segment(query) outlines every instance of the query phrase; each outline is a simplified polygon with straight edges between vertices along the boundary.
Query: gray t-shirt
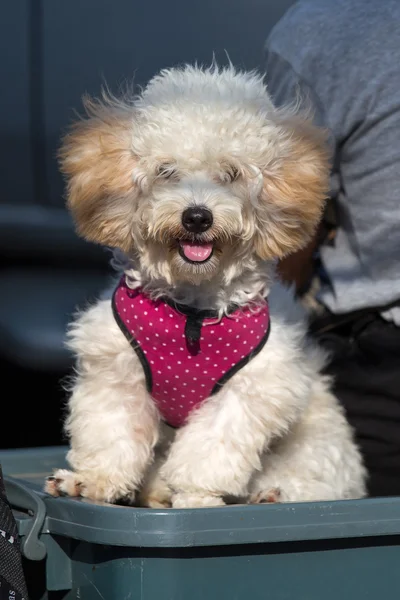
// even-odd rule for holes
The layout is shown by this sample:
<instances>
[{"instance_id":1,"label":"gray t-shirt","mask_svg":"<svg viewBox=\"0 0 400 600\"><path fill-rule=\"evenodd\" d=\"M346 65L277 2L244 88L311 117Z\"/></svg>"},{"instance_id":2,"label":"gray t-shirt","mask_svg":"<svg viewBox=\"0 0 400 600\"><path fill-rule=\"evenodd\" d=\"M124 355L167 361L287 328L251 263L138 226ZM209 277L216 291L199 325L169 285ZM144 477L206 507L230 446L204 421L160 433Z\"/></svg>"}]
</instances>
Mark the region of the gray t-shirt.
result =
<instances>
[{"instance_id":1,"label":"gray t-shirt","mask_svg":"<svg viewBox=\"0 0 400 600\"><path fill-rule=\"evenodd\" d=\"M314 106L316 122L329 128L334 146L334 157L331 181L332 195L337 204L338 229L334 246L324 246L321 250L322 261L330 281L323 289L320 298L329 309L338 314L369 307L385 307L400 299L400 153L400 0L299 0L273 29L267 43L266 81L273 100L279 105L292 102L298 93ZM400 326L400 306L381 313Z\"/></svg>"}]
</instances>

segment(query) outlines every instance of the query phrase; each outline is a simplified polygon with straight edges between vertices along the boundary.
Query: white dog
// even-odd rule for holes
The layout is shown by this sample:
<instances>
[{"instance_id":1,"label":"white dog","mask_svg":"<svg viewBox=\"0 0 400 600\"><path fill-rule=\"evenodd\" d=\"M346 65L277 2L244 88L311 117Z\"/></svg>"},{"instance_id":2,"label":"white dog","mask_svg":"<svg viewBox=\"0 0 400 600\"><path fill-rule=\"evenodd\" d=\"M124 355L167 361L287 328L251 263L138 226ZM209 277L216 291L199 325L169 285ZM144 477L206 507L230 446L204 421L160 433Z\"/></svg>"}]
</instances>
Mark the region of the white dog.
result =
<instances>
[{"instance_id":1,"label":"white dog","mask_svg":"<svg viewBox=\"0 0 400 600\"><path fill-rule=\"evenodd\" d=\"M304 246L315 231L327 192L329 167L324 134L292 109L276 110L259 75L227 69L187 67L160 72L139 96L85 103L90 117L77 123L65 140L61 154L62 168L68 179L68 203L82 237L116 249L124 272L114 291L79 316L69 332L70 346L77 356L77 370L66 427L71 443L68 459L73 471L56 471L45 486L52 495L77 495L109 503L124 499L146 506L198 507L222 505L230 498L259 502L328 500L360 497L365 494L365 470L344 413L330 389L330 381L320 373L324 362L321 351L306 339L306 324L289 291L273 283L276 260Z\"/></svg>"}]
</instances>

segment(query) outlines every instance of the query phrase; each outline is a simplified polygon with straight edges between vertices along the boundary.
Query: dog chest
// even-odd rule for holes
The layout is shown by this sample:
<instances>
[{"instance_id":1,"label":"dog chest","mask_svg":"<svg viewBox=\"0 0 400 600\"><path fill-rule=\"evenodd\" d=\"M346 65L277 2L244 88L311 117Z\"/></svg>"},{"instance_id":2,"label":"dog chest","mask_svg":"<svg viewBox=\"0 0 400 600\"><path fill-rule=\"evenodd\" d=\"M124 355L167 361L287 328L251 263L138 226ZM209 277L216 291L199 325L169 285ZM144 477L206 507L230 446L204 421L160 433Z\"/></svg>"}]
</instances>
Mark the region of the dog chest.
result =
<instances>
[{"instance_id":1,"label":"dog chest","mask_svg":"<svg viewBox=\"0 0 400 600\"><path fill-rule=\"evenodd\" d=\"M211 311L198 311L182 305L170 304L164 299L153 300L139 289L130 289L123 278L115 290L112 302L114 315L119 326L139 358L145 373L147 389L156 403L163 419L171 426L178 427L184 424L190 412L219 390L225 382L252 359L262 348L268 339L270 324L268 305L266 301L256 309L236 309L230 314L219 319Z\"/></svg>"}]
</instances>

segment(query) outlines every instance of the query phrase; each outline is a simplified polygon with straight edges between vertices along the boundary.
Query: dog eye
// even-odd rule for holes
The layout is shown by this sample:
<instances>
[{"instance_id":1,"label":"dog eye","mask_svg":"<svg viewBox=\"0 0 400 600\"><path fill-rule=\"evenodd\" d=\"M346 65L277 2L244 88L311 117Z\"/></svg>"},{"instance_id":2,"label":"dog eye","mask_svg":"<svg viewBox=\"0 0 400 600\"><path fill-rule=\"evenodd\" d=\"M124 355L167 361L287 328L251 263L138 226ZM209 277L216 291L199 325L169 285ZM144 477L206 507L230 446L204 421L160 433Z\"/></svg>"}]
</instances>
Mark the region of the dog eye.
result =
<instances>
[{"instance_id":1,"label":"dog eye","mask_svg":"<svg viewBox=\"0 0 400 600\"><path fill-rule=\"evenodd\" d=\"M236 181L239 177L240 173L238 169L234 166L229 166L225 172L225 179L227 182L231 182Z\"/></svg>"},{"instance_id":2,"label":"dog eye","mask_svg":"<svg viewBox=\"0 0 400 600\"><path fill-rule=\"evenodd\" d=\"M177 176L177 172L174 166L166 163L158 166L156 170L156 177L158 178L169 179Z\"/></svg>"}]
</instances>

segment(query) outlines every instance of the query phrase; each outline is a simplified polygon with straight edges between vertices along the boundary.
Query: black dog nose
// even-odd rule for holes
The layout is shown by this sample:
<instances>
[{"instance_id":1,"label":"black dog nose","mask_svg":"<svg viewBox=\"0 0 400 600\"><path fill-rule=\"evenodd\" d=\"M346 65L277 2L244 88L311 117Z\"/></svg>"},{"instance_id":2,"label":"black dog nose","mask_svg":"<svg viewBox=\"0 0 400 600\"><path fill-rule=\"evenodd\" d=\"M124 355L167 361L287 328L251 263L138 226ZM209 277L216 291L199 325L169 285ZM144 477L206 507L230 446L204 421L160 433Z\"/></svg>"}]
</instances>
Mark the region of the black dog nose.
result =
<instances>
[{"instance_id":1,"label":"black dog nose","mask_svg":"<svg viewBox=\"0 0 400 600\"><path fill-rule=\"evenodd\" d=\"M192 207L185 210L182 215L182 223L184 228L188 231L192 233L200 233L205 231L209 229L212 225L213 221L213 217L212 213L208 209L201 207Z\"/></svg>"}]
</instances>

